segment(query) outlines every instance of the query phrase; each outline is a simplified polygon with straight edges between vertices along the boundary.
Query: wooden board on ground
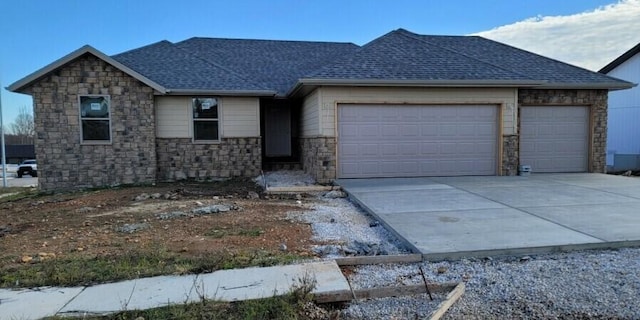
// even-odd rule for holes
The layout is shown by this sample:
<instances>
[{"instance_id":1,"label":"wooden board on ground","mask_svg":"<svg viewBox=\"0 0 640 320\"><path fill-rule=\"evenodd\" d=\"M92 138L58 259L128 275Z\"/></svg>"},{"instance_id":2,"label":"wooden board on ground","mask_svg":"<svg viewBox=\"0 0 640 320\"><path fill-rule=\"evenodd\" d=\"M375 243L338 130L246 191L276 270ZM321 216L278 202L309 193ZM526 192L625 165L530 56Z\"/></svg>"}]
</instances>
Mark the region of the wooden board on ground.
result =
<instances>
[{"instance_id":1,"label":"wooden board on ground","mask_svg":"<svg viewBox=\"0 0 640 320\"><path fill-rule=\"evenodd\" d=\"M318 303L323 303L344 302L353 300L355 295L355 299L369 299L423 294L427 293L424 283L419 285L384 287L352 290L344 290L328 292L314 295L314 300ZM458 283L447 283L443 284L429 284L429 290L433 293L445 293L450 292L455 289Z\"/></svg>"},{"instance_id":2,"label":"wooden board on ground","mask_svg":"<svg viewBox=\"0 0 640 320\"><path fill-rule=\"evenodd\" d=\"M314 295L314 299L316 303L323 303L346 302L356 299L368 299L392 297L423 294L428 292L423 284L417 285L390 287L385 287L354 290L345 290L329 292ZM446 312L463 294L465 290L465 286L463 282L458 283L430 284L428 290L432 293L448 293L446 297L430 315L429 320L439 320Z\"/></svg>"},{"instance_id":3,"label":"wooden board on ground","mask_svg":"<svg viewBox=\"0 0 640 320\"><path fill-rule=\"evenodd\" d=\"M406 255L391 255L369 256L359 256L339 258L334 259L339 266L364 265L378 264L395 263L411 263L422 262L422 254L408 254Z\"/></svg>"}]
</instances>

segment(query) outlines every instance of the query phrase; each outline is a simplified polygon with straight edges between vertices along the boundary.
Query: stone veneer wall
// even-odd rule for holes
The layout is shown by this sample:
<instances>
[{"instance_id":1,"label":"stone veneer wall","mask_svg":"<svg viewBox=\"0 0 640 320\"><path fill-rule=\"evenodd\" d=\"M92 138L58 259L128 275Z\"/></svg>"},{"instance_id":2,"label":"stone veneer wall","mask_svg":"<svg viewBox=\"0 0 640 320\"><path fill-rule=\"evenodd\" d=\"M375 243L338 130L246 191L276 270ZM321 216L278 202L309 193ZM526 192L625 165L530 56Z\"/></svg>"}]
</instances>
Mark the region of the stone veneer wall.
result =
<instances>
[{"instance_id":1,"label":"stone veneer wall","mask_svg":"<svg viewBox=\"0 0 640 320\"><path fill-rule=\"evenodd\" d=\"M501 175L508 176L513 176L518 174L519 158L519 137L516 135L504 135L503 139L502 162Z\"/></svg>"},{"instance_id":2,"label":"stone veneer wall","mask_svg":"<svg viewBox=\"0 0 640 320\"><path fill-rule=\"evenodd\" d=\"M606 145L608 94L608 90L569 90L537 89L520 89L518 93L518 101L519 105L588 105L591 109L591 137L589 171L601 173L605 172L606 168Z\"/></svg>"},{"instance_id":3,"label":"stone veneer wall","mask_svg":"<svg viewBox=\"0 0 640 320\"><path fill-rule=\"evenodd\" d=\"M210 144L193 143L190 138L156 138L156 145L158 164L158 181L172 181L188 179L205 180L216 178L243 177L254 177L260 174L262 157L261 138L256 137L252 138L223 138L220 143Z\"/></svg>"},{"instance_id":4,"label":"stone veneer wall","mask_svg":"<svg viewBox=\"0 0 640 320\"><path fill-rule=\"evenodd\" d=\"M336 177L336 141L335 137L312 137L308 138L301 138L302 154L302 162L304 171L312 175L318 183L325 184L331 183Z\"/></svg>"},{"instance_id":5,"label":"stone veneer wall","mask_svg":"<svg viewBox=\"0 0 640 320\"><path fill-rule=\"evenodd\" d=\"M33 96L36 139L35 146L39 169L39 186L41 190L51 191L115 185L154 182L156 177L155 126L153 103L153 89L147 86L94 56L86 54L44 77L23 91ZM110 96L111 130L112 143L99 145L80 144L79 104L78 95L97 94Z\"/></svg>"}]
</instances>

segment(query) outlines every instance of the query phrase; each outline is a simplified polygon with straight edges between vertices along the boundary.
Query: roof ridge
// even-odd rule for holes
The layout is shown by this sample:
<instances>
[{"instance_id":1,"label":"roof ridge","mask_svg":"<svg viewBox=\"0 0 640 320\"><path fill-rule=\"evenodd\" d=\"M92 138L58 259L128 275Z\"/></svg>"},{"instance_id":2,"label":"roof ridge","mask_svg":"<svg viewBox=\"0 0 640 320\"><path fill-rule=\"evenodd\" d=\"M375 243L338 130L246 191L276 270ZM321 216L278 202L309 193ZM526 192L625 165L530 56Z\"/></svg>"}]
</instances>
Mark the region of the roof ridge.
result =
<instances>
[{"instance_id":1,"label":"roof ridge","mask_svg":"<svg viewBox=\"0 0 640 320\"><path fill-rule=\"evenodd\" d=\"M237 38L232 38L210 37L200 37L196 36L178 42L177 44L191 40L196 39L200 39L223 40L238 41L247 42L251 41L262 42L271 42L294 43L300 43L329 44L351 44L356 45L355 43L351 42L322 41L306 40L288 40L266 39L259 39Z\"/></svg>"},{"instance_id":2,"label":"roof ridge","mask_svg":"<svg viewBox=\"0 0 640 320\"><path fill-rule=\"evenodd\" d=\"M173 43L165 39L156 42L132 49L127 50L116 54L110 55L111 58L115 58L117 56L122 55L135 51L145 48L149 47L163 43L168 43L166 44L174 45Z\"/></svg>"},{"instance_id":3,"label":"roof ridge","mask_svg":"<svg viewBox=\"0 0 640 320\"><path fill-rule=\"evenodd\" d=\"M171 43L175 48L209 65L220 69L225 71L238 78L250 84L255 85L265 90L271 90L266 86L262 83L257 83L241 74L237 72L219 64L210 61L202 57L195 53L189 51L181 47L177 43L175 44Z\"/></svg>"},{"instance_id":4,"label":"roof ridge","mask_svg":"<svg viewBox=\"0 0 640 320\"><path fill-rule=\"evenodd\" d=\"M434 43L422 38L421 35L414 33L404 29L397 29L400 35L414 39L437 47L448 51L461 56L480 62L484 64L492 66L511 73L519 75L531 80L541 80L539 79L535 79L527 75L495 64L463 53L454 50ZM453 37L465 38L474 37L486 39L478 36L450 36ZM488 41L493 41L492 39ZM493 42L500 43L495 41Z\"/></svg>"}]
</instances>

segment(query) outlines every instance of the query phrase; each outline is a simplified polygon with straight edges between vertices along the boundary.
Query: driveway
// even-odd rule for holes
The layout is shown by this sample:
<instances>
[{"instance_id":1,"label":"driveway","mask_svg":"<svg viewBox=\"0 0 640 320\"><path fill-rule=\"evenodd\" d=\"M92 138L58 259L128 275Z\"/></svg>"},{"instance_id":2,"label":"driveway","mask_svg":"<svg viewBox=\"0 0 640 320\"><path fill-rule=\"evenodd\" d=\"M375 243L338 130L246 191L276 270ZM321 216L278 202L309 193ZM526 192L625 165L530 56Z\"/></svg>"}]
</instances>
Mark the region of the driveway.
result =
<instances>
[{"instance_id":1,"label":"driveway","mask_svg":"<svg viewBox=\"0 0 640 320\"><path fill-rule=\"evenodd\" d=\"M24 176L21 178L12 177L8 175L7 180L7 186L10 187L37 187L38 185L38 177ZM2 175L0 173L0 188L2 188L4 184Z\"/></svg>"},{"instance_id":2,"label":"driveway","mask_svg":"<svg viewBox=\"0 0 640 320\"><path fill-rule=\"evenodd\" d=\"M640 245L640 178L585 173L581 174L539 174L526 177L451 177L417 178L345 179L337 181L355 202L381 221L384 225L407 243L413 250L422 254L427 259L453 259L465 256L484 256L508 254L529 254L561 250L631 246Z\"/></svg>"}]
</instances>

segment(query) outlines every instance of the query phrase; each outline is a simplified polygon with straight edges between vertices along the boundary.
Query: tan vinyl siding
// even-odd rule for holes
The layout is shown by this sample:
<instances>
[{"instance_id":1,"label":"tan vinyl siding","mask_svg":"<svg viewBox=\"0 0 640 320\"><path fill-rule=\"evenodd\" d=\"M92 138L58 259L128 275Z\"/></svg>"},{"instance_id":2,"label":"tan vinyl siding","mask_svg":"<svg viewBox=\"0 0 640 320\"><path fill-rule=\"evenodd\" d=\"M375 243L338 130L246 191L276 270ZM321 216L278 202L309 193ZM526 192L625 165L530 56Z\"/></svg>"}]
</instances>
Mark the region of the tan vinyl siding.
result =
<instances>
[{"instance_id":1,"label":"tan vinyl siding","mask_svg":"<svg viewBox=\"0 0 640 320\"><path fill-rule=\"evenodd\" d=\"M222 133L223 137L260 137L260 131L259 98L223 97L225 98L221 98L222 116Z\"/></svg>"},{"instance_id":2,"label":"tan vinyl siding","mask_svg":"<svg viewBox=\"0 0 640 320\"><path fill-rule=\"evenodd\" d=\"M155 97L156 113L156 119L157 123L156 128L156 136L159 138L191 138L191 97Z\"/></svg>"},{"instance_id":3,"label":"tan vinyl siding","mask_svg":"<svg viewBox=\"0 0 640 320\"><path fill-rule=\"evenodd\" d=\"M306 106L311 97L318 93L321 113L319 135L324 136L336 136L336 123L335 112L338 103L399 104L497 104L502 106L502 134L507 135L516 134L517 100L517 89L511 88L404 88L382 87L367 88L349 87L324 87L315 91L313 95L304 100ZM303 107L303 119L306 111Z\"/></svg>"},{"instance_id":4,"label":"tan vinyl siding","mask_svg":"<svg viewBox=\"0 0 640 320\"><path fill-rule=\"evenodd\" d=\"M222 97L224 98L219 98L220 108L221 137L258 137L260 134L259 119L259 98ZM192 97L188 96L180 97L156 97L157 138L192 138L192 122L191 105Z\"/></svg>"},{"instance_id":5,"label":"tan vinyl siding","mask_svg":"<svg viewBox=\"0 0 640 320\"><path fill-rule=\"evenodd\" d=\"M302 137L315 137L320 135L320 128L319 105L319 94L317 89L314 92L305 98L302 109L302 122L301 126L302 130Z\"/></svg>"}]
</instances>

